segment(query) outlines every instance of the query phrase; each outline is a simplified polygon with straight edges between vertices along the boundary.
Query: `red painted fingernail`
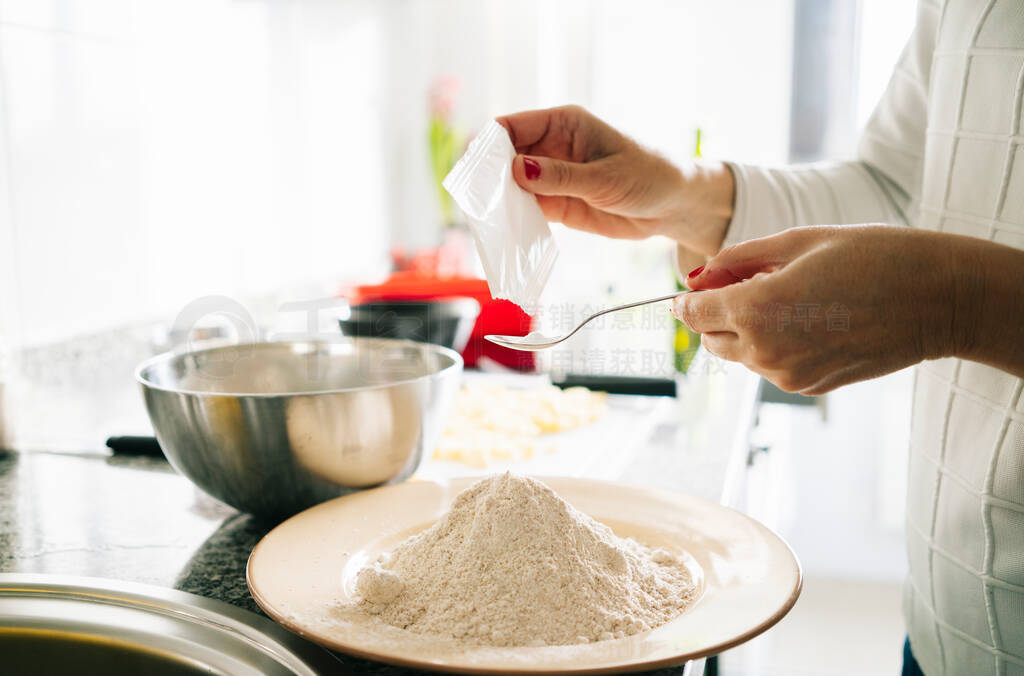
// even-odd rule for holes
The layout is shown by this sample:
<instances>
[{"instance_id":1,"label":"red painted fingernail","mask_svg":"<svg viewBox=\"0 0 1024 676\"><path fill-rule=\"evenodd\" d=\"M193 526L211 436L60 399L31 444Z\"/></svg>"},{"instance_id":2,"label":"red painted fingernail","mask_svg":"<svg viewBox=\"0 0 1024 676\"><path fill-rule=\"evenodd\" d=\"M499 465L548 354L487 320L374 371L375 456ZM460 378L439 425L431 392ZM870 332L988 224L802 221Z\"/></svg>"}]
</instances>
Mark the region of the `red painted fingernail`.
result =
<instances>
[{"instance_id":1,"label":"red painted fingernail","mask_svg":"<svg viewBox=\"0 0 1024 676\"><path fill-rule=\"evenodd\" d=\"M534 180L540 177L541 173L541 168L538 162L530 158L523 158L525 177L529 180Z\"/></svg>"},{"instance_id":2,"label":"red painted fingernail","mask_svg":"<svg viewBox=\"0 0 1024 676\"><path fill-rule=\"evenodd\" d=\"M704 270L705 266L704 264L693 270L688 274L688 278L693 278L699 275Z\"/></svg>"}]
</instances>

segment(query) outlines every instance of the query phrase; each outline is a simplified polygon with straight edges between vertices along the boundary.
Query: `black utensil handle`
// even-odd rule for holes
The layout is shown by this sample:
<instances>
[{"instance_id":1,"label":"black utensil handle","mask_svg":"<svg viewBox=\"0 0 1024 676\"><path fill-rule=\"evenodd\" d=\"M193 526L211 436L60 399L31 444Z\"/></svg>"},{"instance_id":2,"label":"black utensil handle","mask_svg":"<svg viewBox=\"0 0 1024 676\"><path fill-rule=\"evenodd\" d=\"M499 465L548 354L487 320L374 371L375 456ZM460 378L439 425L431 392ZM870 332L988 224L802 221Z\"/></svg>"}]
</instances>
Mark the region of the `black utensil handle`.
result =
<instances>
[{"instance_id":1,"label":"black utensil handle","mask_svg":"<svg viewBox=\"0 0 1024 676\"><path fill-rule=\"evenodd\" d=\"M607 392L611 394L624 394L654 396L676 396L676 384L674 380L666 378L602 375L568 374L552 383L561 388L580 386L593 390Z\"/></svg>"},{"instance_id":2,"label":"black utensil handle","mask_svg":"<svg viewBox=\"0 0 1024 676\"><path fill-rule=\"evenodd\" d=\"M129 455L163 457L164 455L160 446L156 438L152 436L112 436L107 439L106 444L112 451L116 455Z\"/></svg>"}]
</instances>

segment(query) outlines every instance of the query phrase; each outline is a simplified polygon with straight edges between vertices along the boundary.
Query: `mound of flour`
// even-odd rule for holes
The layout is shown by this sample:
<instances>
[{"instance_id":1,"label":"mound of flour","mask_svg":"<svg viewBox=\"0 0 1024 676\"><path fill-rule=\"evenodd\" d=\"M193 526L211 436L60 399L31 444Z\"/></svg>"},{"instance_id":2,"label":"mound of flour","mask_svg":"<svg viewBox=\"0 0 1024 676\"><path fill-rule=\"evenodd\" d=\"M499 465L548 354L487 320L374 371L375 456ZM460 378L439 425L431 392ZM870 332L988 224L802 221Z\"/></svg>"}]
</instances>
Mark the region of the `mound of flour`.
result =
<instances>
[{"instance_id":1,"label":"mound of flour","mask_svg":"<svg viewBox=\"0 0 1024 676\"><path fill-rule=\"evenodd\" d=\"M408 539L357 574L356 585L360 608L388 624L421 634L431 634L494 646L564 645L619 638L657 627L681 613L697 594L683 561L663 550L652 550L632 540L619 538L607 527L580 513L540 481L507 473L478 481L457 496L449 512L433 527Z\"/></svg>"}]
</instances>

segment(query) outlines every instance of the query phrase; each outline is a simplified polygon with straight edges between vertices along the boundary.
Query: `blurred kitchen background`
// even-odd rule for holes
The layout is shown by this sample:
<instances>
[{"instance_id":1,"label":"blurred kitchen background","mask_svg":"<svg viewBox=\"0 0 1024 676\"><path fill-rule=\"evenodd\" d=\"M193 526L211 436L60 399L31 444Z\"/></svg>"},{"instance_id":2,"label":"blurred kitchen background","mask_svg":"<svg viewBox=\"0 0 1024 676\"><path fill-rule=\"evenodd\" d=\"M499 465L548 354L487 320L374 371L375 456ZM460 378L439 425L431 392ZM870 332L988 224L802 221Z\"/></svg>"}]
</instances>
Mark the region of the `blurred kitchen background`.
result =
<instances>
[{"instance_id":1,"label":"blurred kitchen background","mask_svg":"<svg viewBox=\"0 0 1024 676\"><path fill-rule=\"evenodd\" d=\"M334 298L360 285L380 284L399 266L477 272L457 214L445 211L436 175L490 117L518 110L576 102L676 162L694 157L699 129L703 156L766 164L848 157L914 23L911 0L516 0L0 0L0 412L0 438L21 448L94 445L98 419L105 434L133 432L142 407L134 388L108 398L87 396L129 377L131 365L174 341L171 322L193 300L220 295L240 302L269 333L336 329ZM722 659L721 674L895 674L903 632L899 612L899 585L905 569L902 533L910 374L902 373L797 404L766 387L756 435L771 453L752 455L752 513L779 530L800 554L808 577L801 603L777 629ZM554 226L562 252L536 324L558 331L599 306L671 292L675 284L670 243L608 241ZM646 313L586 330L570 346L539 361L540 370L675 378L687 340L665 314ZM310 325L304 303L325 309Z\"/></svg>"}]
</instances>

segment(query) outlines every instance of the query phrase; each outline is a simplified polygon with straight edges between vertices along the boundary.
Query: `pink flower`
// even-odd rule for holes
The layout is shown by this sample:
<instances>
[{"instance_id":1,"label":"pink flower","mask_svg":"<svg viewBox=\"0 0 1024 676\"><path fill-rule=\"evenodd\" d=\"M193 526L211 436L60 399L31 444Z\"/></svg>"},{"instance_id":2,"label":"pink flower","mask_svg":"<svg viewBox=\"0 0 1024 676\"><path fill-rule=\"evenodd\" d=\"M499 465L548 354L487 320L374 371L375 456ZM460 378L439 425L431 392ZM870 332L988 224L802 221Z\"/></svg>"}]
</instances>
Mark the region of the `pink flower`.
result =
<instances>
[{"instance_id":1,"label":"pink flower","mask_svg":"<svg viewBox=\"0 0 1024 676\"><path fill-rule=\"evenodd\" d=\"M454 108L458 94L462 87L463 83L462 79L455 75L438 75L434 79L428 92L431 113L443 119L447 119L451 114Z\"/></svg>"}]
</instances>

